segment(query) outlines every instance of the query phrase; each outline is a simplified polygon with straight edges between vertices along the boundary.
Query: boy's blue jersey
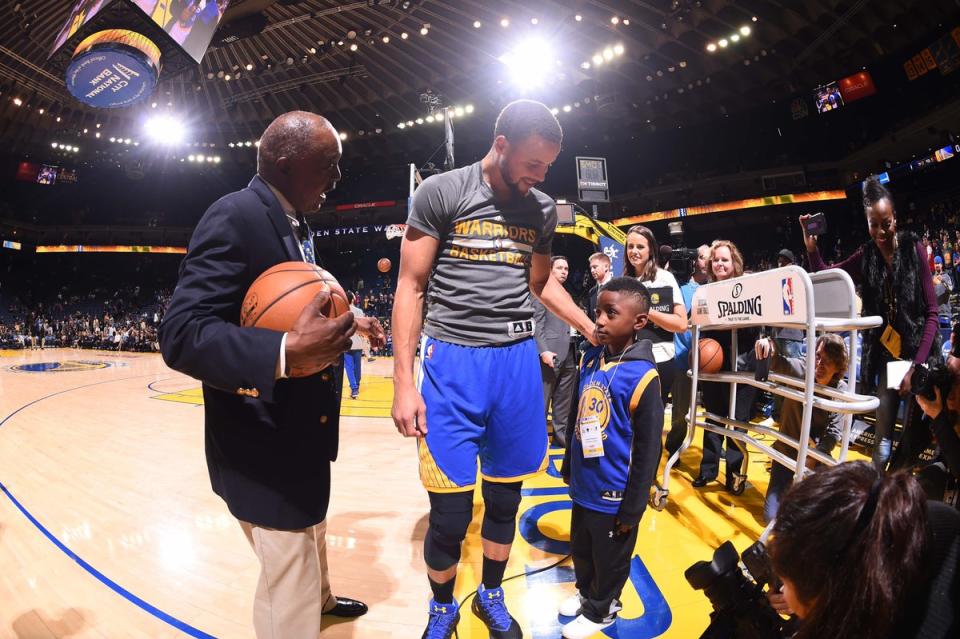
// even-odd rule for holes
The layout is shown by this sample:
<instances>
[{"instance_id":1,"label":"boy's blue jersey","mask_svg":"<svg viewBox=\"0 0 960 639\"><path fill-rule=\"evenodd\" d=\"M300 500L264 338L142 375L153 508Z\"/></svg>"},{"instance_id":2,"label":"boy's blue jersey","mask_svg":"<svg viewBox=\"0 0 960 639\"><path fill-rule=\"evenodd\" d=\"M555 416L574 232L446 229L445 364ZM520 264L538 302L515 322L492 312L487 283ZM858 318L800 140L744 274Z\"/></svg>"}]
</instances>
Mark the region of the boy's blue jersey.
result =
<instances>
[{"instance_id":1,"label":"boy's blue jersey","mask_svg":"<svg viewBox=\"0 0 960 639\"><path fill-rule=\"evenodd\" d=\"M602 345L586 350L581 362L576 435L570 442L570 495L574 502L591 510L613 514L618 513L630 472L633 437L632 416L646 388L658 375L651 355L647 358L650 348L648 342L642 341L628 347L622 359L618 356L606 357ZM603 444L603 457L584 458L580 434L580 421L596 417L601 428Z\"/></svg>"}]
</instances>

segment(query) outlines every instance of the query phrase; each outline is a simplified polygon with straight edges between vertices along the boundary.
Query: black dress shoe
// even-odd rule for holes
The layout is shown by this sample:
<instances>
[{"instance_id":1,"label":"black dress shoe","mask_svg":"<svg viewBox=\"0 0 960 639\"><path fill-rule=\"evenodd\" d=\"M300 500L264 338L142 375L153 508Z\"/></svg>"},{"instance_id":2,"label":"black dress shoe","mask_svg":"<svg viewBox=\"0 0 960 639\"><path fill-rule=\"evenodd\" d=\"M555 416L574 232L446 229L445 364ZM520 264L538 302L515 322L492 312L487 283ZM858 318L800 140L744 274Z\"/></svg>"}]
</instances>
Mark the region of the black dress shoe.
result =
<instances>
[{"instance_id":1,"label":"black dress shoe","mask_svg":"<svg viewBox=\"0 0 960 639\"><path fill-rule=\"evenodd\" d=\"M359 601L344 597L336 597L337 604L331 609L322 613L324 615L328 615L347 618L352 618L361 616L367 613L368 609L367 605Z\"/></svg>"},{"instance_id":2,"label":"black dress shoe","mask_svg":"<svg viewBox=\"0 0 960 639\"><path fill-rule=\"evenodd\" d=\"M744 492L747 484L746 477L738 474L734 474L726 479L725 486L727 491L736 496L742 495Z\"/></svg>"},{"instance_id":3,"label":"black dress shoe","mask_svg":"<svg viewBox=\"0 0 960 639\"><path fill-rule=\"evenodd\" d=\"M695 488L701 488L705 486L710 482L714 480L710 479L703 476L699 476L693 480L692 485Z\"/></svg>"}]
</instances>

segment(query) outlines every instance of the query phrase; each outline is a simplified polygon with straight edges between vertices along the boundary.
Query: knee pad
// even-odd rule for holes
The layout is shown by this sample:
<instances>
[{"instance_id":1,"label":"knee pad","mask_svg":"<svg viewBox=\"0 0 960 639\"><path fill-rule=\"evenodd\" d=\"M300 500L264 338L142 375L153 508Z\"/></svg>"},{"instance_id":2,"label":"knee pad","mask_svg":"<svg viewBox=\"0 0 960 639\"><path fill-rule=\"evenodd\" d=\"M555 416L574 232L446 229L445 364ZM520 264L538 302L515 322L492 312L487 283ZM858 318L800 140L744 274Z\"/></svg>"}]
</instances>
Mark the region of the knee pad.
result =
<instances>
[{"instance_id":1,"label":"knee pad","mask_svg":"<svg viewBox=\"0 0 960 639\"><path fill-rule=\"evenodd\" d=\"M473 498L473 491L451 493L429 493L431 505L428 530L424 542L424 555L427 566L434 570L445 570L458 563L461 555L461 546L472 518Z\"/></svg>"},{"instance_id":2,"label":"knee pad","mask_svg":"<svg viewBox=\"0 0 960 639\"><path fill-rule=\"evenodd\" d=\"M485 509L481 533L483 538L495 543L504 544L512 543L515 534L516 524L516 518L521 498L521 482L501 483L484 481L482 485L482 494L484 499Z\"/></svg>"}]
</instances>

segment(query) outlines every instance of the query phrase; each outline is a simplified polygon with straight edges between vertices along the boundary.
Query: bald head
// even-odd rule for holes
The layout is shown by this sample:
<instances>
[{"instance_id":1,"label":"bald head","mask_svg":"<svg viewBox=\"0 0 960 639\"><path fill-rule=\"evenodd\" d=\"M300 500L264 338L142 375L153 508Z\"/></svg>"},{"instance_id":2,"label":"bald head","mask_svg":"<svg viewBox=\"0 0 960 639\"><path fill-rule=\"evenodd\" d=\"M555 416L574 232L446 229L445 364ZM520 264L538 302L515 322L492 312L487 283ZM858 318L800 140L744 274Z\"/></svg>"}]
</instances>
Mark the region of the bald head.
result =
<instances>
[{"instance_id":1,"label":"bald head","mask_svg":"<svg viewBox=\"0 0 960 639\"><path fill-rule=\"evenodd\" d=\"M258 150L258 173L282 193L299 212L308 212L319 208L325 199L325 193L333 189L341 176L338 165L342 150L338 133L329 121L319 115L302 111L295 111L281 115L272 122L263 133Z\"/></svg>"}]
</instances>

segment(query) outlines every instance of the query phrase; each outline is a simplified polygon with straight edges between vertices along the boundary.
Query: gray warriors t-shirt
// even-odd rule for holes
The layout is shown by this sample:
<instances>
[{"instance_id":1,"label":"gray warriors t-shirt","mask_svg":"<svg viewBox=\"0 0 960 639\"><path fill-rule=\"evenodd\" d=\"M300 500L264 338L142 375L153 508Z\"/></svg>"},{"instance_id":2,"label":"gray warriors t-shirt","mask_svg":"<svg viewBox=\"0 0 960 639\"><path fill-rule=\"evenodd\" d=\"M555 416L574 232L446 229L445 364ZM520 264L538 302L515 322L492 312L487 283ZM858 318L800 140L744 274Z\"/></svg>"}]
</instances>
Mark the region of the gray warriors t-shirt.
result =
<instances>
[{"instance_id":1,"label":"gray warriors t-shirt","mask_svg":"<svg viewBox=\"0 0 960 639\"><path fill-rule=\"evenodd\" d=\"M426 315L423 332L430 337L462 345L479 346L504 344L533 335L533 309L529 291L529 275L532 253L549 254L557 220L555 203L552 198L533 188L526 196L507 203L497 201L491 188L483 179L481 165L477 163L430 177L415 190L407 224L441 241L426 295Z\"/></svg>"}]
</instances>

